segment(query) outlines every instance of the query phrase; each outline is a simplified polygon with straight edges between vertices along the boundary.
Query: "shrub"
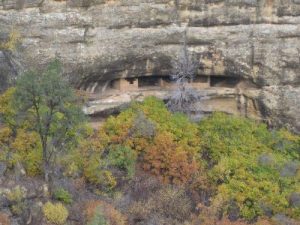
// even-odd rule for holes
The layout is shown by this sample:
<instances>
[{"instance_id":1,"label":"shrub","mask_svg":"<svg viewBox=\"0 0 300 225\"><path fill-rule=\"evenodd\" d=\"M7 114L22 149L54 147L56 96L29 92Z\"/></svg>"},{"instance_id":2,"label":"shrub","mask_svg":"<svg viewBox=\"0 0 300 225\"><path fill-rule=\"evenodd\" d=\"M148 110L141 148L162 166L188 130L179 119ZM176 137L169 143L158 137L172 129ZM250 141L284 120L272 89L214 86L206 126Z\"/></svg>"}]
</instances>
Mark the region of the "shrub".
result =
<instances>
[{"instance_id":1,"label":"shrub","mask_svg":"<svg viewBox=\"0 0 300 225\"><path fill-rule=\"evenodd\" d=\"M63 225L66 221L68 217L68 210L60 203L52 204L54 203L48 202L45 205L44 203L43 210L44 216L46 217L47 221L56 225Z\"/></svg>"},{"instance_id":2,"label":"shrub","mask_svg":"<svg viewBox=\"0 0 300 225\"><path fill-rule=\"evenodd\" d=\"M15 188L8 192L6 196L9 201L14 202L19 202L23 200L25 196L25 191L20 186L16 186Z\"/></svg>"},{"instance_id":3,"label":"shrub","mask_svg":"<svg viewBox=\"0 0 300 225\"><path fill-rule=\"evenodd\" d=\"M19 32L15 30L12 30L10 33L8 38L6 42L2 43L0 43L0 49L8 50L11 51L15 50L17 46L20 42L21 40L21 36Z\"/></svg>"},{"instance_id":4,"label":"shrub","mask_svg":"<svg viewBox=\"0 0 300 225\"><path fill-rule=\"evenodd\" d=\"M117 182L111 171L101 168L101 167L97 161L95 160L90 160L90 164L86 166L85 166L84 170L85 172L85 176L88 181L99 186L100 188L106 192L111 192L115 187L117 183Z\"/></svg>"},{"instance_id":5,"label":"shrub","mask_svg":"<svg viewBox=\"0 0 300 225\"><path fill-rule=\"evenodd\" d=\"M0 117L2 122L12 129L16 124L16 120L15 118L16 114L16 110L14 106L13 98L15 93L15 88L9 88L9 89L5 91L1 96L0 94Z\"/></svg>"},{"instance_id":6,"label":"shrub","mask_svg":"<svg viewBox=\"0 0 300 225\"><path fill-rule=\"evenodd\" d=\"M280 130L272 132L272 136L271 143L273 149L282 153L286 153L288 155L293 156L291 157L295 160L300 160L300 136L298 135L293 134L285 129L280 129Z\"/></svg>"},{"instance_id":7,"label":"shrub","mask_svg":"<svg viewBox=\"0 0 300 225\"><path fill-rule=\"evenodd\" d=\"M107 169L107 163L106 161L102 159L103 153L103 151L101 147L99 149L95 146L90 146L91 148L83 153L83 173L86 179L91 183L98 185L103 190L108 192L113 190L117 183L115 178L112 173L112 172Z\"/></svg>"},{"instance_id":8,"label":"shrub","mask_svg":"<svg viewBox=\"0 0 300 225\"><path fill-rule=\"evenodd\" d=\"M156 132L169 132L174 136L174 140L184 147L187 151L194 152L199 152L199 141L197 125L189 121L188 117L182 114L173 114L169 112L163 102L153 97L146 98L142 103L133 102L131 107L121 113L116 117L110 117L101 128L99 134L99 139L106 139L102 142L106 145L111 143L115 144L119 144L130 147L134 150L143 151L151 141ZM145 127L148 127L151 132L147 133Z\"/></svg>"},{"instance_id":9,"label":"shrub","mask_svg":"<svg viewBox=\"0 0 300 225\"><path fill-rule=\"evenodd\" d=\"M30 121L25 121L21 123L17 120L16 115L16 110L15 106L16 104L13 98L15 93L15 88L10 88L4 93L0 97L0 116L4 125L0 130L0 146L4 151L1 152L1 158L6 160L10 167L12 167L18 163L23 164L28 175L33 176L37 175L41 173L42 152L38 134L35 132L30 131Z\"/></svg>"},{"instance_id":10,"label":"shrub","mask_svg":"<svg viewBox=\"0 0 300 225\"><path fill-rule=\"evenodd\" d=\"M117 183L117 182L111 171L108 169L109 163L107 159L104 158L108 156L104 153L104 147L100 139L92 134L89 134L86 139L82 141L77 150L75 160L76 163L79 168L82 169L84 177L87 181L96 185L104 191L109 192L113 190Z\"/></svg>"},{"instance_id":11,"label":"shrub","mask_svg":"<svg viewBox=\"0 0 300 225\"><path fill-rule=\"evenodd\" d=\"M102 212L100 207L97 207L95 210L95 212L91 219L87 224L88 225L109 225L104 216Z\"/></svg>"},{"instance_id":12,"label":"shrub","mask_svg":"<svg viewBox=\"0 0 300 225\"><path fill-rule=\"evenodd\" d=\"M13 214L18 215L20 215L23 211L25 209L25 205L24 200L26 194L24 188L23 190L20 186L16 186L15 188L8 192L6 196L10 203L10 207Z\"/></svg>"},{"instance_id":13,"label":"shrub","mask_svg":"<svg viewBox=\"0 0 300 225\"><path fill-rule=\"evenodd\" d=\"M155 124L148 119L142 111L138 112L133 122L133 125L131 129L131 134L132 132L133 136L138 137L150 138L155 136L156 129Z\"/></svg>"},{"instance_id":14,"label":"shrub","mask_svg":"<svg viewBox=\"0 0 300 225\"><path fill-rule=\"evenodd\" d=\"M175 142L170 134L166 133L162 133L157 135L154 139L154 143L147 148L144 155L144 161L143 168L148 171L157 176L166 183L176 183L174 184L186 183L191 180L191 179L198 169L197 163L196 162L192 155L187 152L179 145Z\"/></svg>"},{"instance_id":15,"label":"shrub","mask_svg":"<svg viewBox=\"0 0 300 225\"><path fill-rule=\"evenodd\" d=\"M14 163L19 162L23 163L25 167L25 169L28 175L33 176L38 175L42 173L42 151L41 144L39 140L38 134L34 132L27 131L24 129L18 129L17 134L14 140L11 145L11 150L15 151L14 152L13 159L14 159Z\"/></svg>"},{"instance_id":16,"label":"shrub","mask_svg":"<svg viewBox=\"0 0 300 225\"><path fill-rule=\"evenodd\" d=\"M118 145L116 146L112 146L109 151L108 156L109 163L110 165L118 167L118 168L126 171L129 177L131 177L134 175L135 169L136 157L137 159L136 154L133 150L128 147L120 146L122 145Z\"/></svg>"},{"instance_id":17,"label":"shrub","mask_svg":"<svg viewBox=\"0 0 300 225\"><path fill-rule=\"evenodd\" d=\"M224 216L221 218L215 216L215 213L213 208L205 206L201 204L200 204L197 206L199 210L200 208L200 216L196 219L199 219L195 221L199 223L195 223L197 224L206 225L245 225L249 224L258 225L276 225L269 219L263 218L259 218L255 223L253 220L253 223L248 223L247 221L239 219L231 220L226 216Z\"/></svg>"},{"instance_id":18,"label":"shrub","mask_svg":"<svg viewBox=\"0 0 300 225\"><path fill-rule=\"evenodd\" d=\"M26 131L25 129L21 128L14 131L7 126L2 127L4 128L0 128L0 146L2 150L0 154L0 160L4 160L10 167L14 167L17 163L21 163L25 168L27 174L31 176L39 175L41 173L42 153L40 143L37 136L35 132Z\"/></svg>"},{"instance_id":19,"label":"shrub","mask_svg":"<svg viewBox=\"0 0 300 225\"><path fill-rule=\"evenodd\" d=\"M55 191L53 195L55 199L62 202L67 204L71 204L73 202L72 197L72 196L69 192L62 188L60 188L56 190Z\"/></svg>"},{"instance_id":20,"label":"shrub","mask_svg":"<svg viewBox=\"0 0 300 225\"><path fill-rule=\"evenodd\" d=\"M144 224L151 224L150 221L155 220L154 223L157 224L184 224L184 222L189 220L191 215L193 211L191 199L189 198L184 189L181 189L169 186L165 186L151 194L147 199L135 202L130 206L129 213L131 217L131 221L140 221Z\"/></svg>"},{"instance_id":21,"label":"shrub","mask_svg":"<svg viewBox=\"0 0 300 225\"><path fill-rule=\"evenodd\" d=\"M153 192L155 192L160 189L163 185L157 178L158 177L150 176L145 173L139 173L139 175L134 177L130 184L130 195L132 200L135 201L139 201L147 199Z\"/></svg>"},{"instance_id":22,"label":"shrub","mask_svg":"<svg viewBox=\"0 0 300 225\"><path fill-rule=\"evenodd\" d=\"M105 135L103 136L99 134L89 134L87 138L81 142L80 146L75 154L74 161L78 168L82 169L84 176L88 182L95 184L101 189L106 192L110 192L114 189L117 184L117 180L112 171L117 168L126 172L126 176L130 178L134 175L135 169L135 165L137 156L136 152L126 146L110 144L109 146L105 140Z\"/></svg>"},{"instance_id":23,"label":"shrub","mask_svg":"<svg viewBox=\"0 0 300 225\"><path fill-rule=\"evenodd\" d=\"M104 146L119 145L130 148L135 151L138 156L143 156L143 168L146 170L159 177L166 182L177 183L186 183L192 176L197 169L196 156L200 149L197 125L189 121L188 117L182 114L173 114L169 112L163 102L153 97L148 97L141 103L133 102L131 107L121 113L116 117L110 117L99 131L99 139L101 139ZM163 144L163 148L159 145Z\"/></svg>"},{"instance_id":24,"label":"shrub","mask_svg":"<svg viewBox=\"0 0 300 225\"><path fill-rule=\"evenodd\" d=\"M1 213L0 211L0 225L10 225L11 223L8 215L4 213Z\"/></svg>"},{"instance_id":25,"label":"shrub","mask_svg":"<svg viewBox=\"0 0 300 225\"><path fill-rule=\"evenodd\" d=\"M120 225L125 225L127 224L126 219L124 216L111 205L102 201L98 201L94 200L95 201L90 201L86 203L86 218L88 222L88 224L92 225L95 224Z\"/></svg>"},{"instance_id":26,"label":"shrub","mask_svg":"<svg viewBox=\"0 0 300 225\"><path fill-rule=\"evenodd\" d=\"M293 150L292 152L278 150L277 139L278 135L267 130L266 126L244 118L239 118L219 113L215 113L210 117L202 121L199 126L203 156L207 161L207 168L209 176L217 189L217 194L212 198L212 208L221 208L225 215L229 213L228 209L234 204L237 205L241 217L250 220L261 216L268 212L277 213L283 213L298 219L299 217L297 210L292 210L288 201L288 197L292 193L299 189L299 185L300 180L296 173L290 173L290 169L297 170L290 162L299 157ZM289 144L284 147L297 145L298 139L294 137ZM281 176L283 171L287 171L294 176ZM280 142L284 142L288 139L284 139Z\"/></svg>"}]
</instances>

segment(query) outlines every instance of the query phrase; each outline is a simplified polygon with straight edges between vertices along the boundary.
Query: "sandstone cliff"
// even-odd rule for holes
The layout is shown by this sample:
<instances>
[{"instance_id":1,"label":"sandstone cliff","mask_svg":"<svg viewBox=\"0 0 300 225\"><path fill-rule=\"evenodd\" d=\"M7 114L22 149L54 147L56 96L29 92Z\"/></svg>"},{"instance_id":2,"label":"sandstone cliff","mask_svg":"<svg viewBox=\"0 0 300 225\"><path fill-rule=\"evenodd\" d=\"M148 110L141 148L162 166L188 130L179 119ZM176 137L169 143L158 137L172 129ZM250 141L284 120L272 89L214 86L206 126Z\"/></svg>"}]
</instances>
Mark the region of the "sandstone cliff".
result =
<instances>
[{"instance_id":1,"label":"sandstone cliff","mask_svg":"<svg viewBox=\"0 0 300 225\"><path fill-rule=\"evenodd\" d=\"M254 114L274 125L287 125L300 133L300 0L294 0L70 0L64 1L42 0L2 0L0 7L0 39L4 40L13 29L21 33L22 40L16 51L0 51L0 70L1 86L5 85L22 71L33 66L43 65L56 56L62 60L65 73L77 87L92 92L98 92L107 81L123 77L162 76L171 74L171 61L179 52L184 31L186 32L190 51L199 61L198 75L238 78L244 81L245 85L241 85L235 94L224 97L234 99L236 111L246 111L240 114ZM218 97L217 91L214 97L215 104L227 111L223 93ZM246 89L255 87L255 94L248 94ZM245 105L241 108L241 96Z\"/></svg>"}]
</instances>

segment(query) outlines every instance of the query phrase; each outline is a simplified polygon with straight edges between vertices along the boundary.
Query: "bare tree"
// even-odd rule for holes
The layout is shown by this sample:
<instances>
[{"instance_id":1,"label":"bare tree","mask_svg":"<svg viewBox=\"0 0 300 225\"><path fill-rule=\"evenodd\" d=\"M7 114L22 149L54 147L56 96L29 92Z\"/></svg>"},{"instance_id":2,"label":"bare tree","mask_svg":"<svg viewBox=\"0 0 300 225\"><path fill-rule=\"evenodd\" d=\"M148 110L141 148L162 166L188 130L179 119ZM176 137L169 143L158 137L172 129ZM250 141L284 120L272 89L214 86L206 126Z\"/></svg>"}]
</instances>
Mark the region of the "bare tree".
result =
<instances>
[{"instance_id":1,"label":"bare tree","mask_svg":"<svg viewBox=\"0 0 300 225\"><path fill-rule=\"evenodd\" d=\"M189 114L193 109L193 105L199 98L195 90L191 88L187 83L192 82L195 76L197 68L197 63L193 56L189 54L187 43L186 31L184 34L181 52L180 53L176 61L173 62L173 73L171 76L172 79L176 81L176 89L172 95L167 105L170 110L174 112L181 112Z\"/></svg>"}]
</instances>

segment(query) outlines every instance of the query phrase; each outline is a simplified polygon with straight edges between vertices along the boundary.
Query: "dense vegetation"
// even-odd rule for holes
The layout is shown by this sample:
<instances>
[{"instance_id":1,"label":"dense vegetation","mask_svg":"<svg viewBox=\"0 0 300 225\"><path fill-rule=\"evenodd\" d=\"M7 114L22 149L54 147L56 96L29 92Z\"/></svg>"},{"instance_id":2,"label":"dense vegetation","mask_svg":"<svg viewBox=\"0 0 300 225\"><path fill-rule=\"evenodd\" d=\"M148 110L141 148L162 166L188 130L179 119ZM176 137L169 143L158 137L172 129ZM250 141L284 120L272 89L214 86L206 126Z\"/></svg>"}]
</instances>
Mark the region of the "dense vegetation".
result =
<instances>
[{"instance_id":1,"label":"dense vegetation","mask_svg":"<svg viewBox=\"0 0 300 225\"><path fill-rule=\"evenodd\" d=\"M7 200L11 215L1 211L4 206L0 205L0 223L8 225L11 218L26 217L26 209L33 207L35 197L44 203L36 207L42 212L37 214L36 224L50 223L55 224L120 224L243 224L250 223L263 225L278 224L288 221L292 224L300 220L300 137L285 130L268 130L265 124L221 113L215 113L198 123L191 122L186 115L179 113L171 113L162 101L152 97L146 99L142 102L133 102L130 107L116 116L112 116L96 131L92 130L79 113L71 89L59 79L60 70L56 61L41 73L32 72L22 77L17 86L6 91L0 98L0 163L6 165L5 176L7 180L15 179L17 171L23 171L24 180L39 180L41 187L46 183L48 188L42 190L41 196L29 197L28 187L19 180L19 184L5 191L0 188L0 196ZM42 181L45 170L51 171L51 180Z\"/></svg>"}]
</instances>

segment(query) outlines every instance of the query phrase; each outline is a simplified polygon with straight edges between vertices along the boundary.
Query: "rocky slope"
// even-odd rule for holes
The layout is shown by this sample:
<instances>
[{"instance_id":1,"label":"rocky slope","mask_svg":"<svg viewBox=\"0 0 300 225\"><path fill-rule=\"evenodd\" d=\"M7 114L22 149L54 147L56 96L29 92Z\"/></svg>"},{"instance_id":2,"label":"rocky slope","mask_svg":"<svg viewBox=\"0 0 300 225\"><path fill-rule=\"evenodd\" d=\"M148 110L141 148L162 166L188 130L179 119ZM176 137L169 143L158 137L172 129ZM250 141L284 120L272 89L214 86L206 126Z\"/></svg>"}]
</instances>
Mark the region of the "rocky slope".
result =
<instances>
[{"instance_id":1,"label":"rocky slope","mask_svg":"<svg viewBox=\"0 0 300 225\"><path fill-rule=\"evenodd\" d=\"M198 74L231 77L239 77L253 84L257 89L256 97L250 96L243 92L248 86L241 88L238 93L251 101L258 114L273 125L286 125L300 133L300 0L294 0L72 0L64 1L42 0L3 0L0 6L0 39L4 40L12 30L19 32L22 38L16 51L0 51L0 75L2 87L22 71L33 66L40 66L45 64L55 56L62 60L65 73L77 87L92 92L97 92L106 81L122 77L133 77L155 75L167 75L171 73L171 61L179 52L184 32L187 32L189 49L199 61Z\"/></svg>"}]
</instances>

